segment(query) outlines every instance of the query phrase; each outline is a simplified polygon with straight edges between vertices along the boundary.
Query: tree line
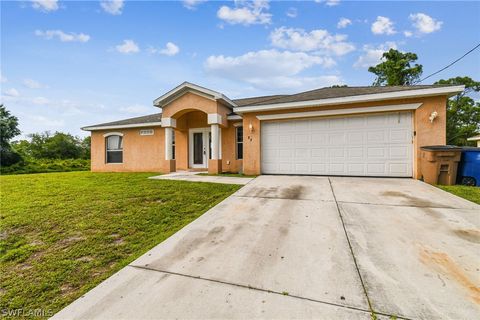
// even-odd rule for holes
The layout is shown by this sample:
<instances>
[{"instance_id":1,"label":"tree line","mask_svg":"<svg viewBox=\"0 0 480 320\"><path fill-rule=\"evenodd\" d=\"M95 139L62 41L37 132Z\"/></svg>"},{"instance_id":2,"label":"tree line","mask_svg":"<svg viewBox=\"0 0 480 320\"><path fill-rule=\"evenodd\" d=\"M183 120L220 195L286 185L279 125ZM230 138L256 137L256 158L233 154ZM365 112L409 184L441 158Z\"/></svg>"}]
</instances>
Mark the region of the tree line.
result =
<instances>
[{"instance_id":1,"label":"tree line","mask_svg":"<svg viewBox=\"0 0 480 320\"><path fill-rule=\"evenodd\" d=\"M21 133L18 127L18 118L14 116L6 109L4 105L0 105L0 168L2 173L23 173L53 171L89 170L90 148L90 137L80 138L67 133L57 132L52 133L48 132L28 134L27 139L18 140L11 142L12 139Z\"/></svg>"}]
</instances>

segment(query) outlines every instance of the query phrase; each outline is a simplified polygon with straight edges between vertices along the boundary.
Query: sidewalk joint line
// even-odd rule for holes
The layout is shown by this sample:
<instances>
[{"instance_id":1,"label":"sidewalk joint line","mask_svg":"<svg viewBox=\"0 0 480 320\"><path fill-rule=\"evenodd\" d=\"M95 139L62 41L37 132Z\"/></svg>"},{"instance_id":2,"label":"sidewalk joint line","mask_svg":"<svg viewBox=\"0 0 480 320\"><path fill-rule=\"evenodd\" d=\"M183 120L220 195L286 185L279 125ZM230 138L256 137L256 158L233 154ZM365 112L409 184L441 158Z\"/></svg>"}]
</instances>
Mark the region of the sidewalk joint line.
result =
<instances>
[{"instance_id":1,"label":"sidewalk joint line","mask_svg":"<svg viewBox=\"0 0 480 320\"><path fill-rule=\"evenodd\" d=\"M304 300L329 305L363 312L371 314L371 311L357 307L346 305L339 304L332 302L324 301L311 298L304 297L290 294L286 295L283 293L278 291L266 289L255 287L249 285L245 285L214 279L197 276L190 275L176 272L158 269L148 267L144 266L132 265L127 265L130 267L150 271L163 273L185 277L222 284L263 292L270 293L287 297ZM387 316L393 316L388 314L376 313Z\"/></svg>"}]
</instances>

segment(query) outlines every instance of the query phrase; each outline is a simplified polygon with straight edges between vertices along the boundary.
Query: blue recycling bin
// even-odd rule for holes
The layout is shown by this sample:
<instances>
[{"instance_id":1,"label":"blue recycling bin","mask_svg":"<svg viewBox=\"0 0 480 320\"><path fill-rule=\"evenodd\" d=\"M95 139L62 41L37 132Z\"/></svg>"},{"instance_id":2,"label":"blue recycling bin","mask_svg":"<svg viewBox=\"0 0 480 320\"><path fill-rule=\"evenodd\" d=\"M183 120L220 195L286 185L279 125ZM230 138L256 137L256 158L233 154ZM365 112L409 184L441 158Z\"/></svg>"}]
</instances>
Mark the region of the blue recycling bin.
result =
<instances>
[{"instance_id":1,"label":"blue recycling bin","mask_svg":"<svg viewBox=\"0 0 480 320\"><path fill-rule=\"evenodd\" d=\"M462 149L461 162L460 160L457 176L457 180L459 184L471 186L480 186L480 148L476 147L465 147Z\"/></svg>"}]
</instances>

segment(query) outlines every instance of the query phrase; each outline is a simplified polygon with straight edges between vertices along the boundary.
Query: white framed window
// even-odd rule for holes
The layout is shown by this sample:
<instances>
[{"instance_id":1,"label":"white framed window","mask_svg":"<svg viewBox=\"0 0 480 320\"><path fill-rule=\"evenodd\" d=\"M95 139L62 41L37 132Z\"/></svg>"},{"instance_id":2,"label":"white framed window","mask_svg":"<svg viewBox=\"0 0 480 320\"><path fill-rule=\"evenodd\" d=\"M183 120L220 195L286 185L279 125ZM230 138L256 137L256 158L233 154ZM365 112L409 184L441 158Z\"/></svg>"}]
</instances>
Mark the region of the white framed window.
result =
<instances>
[{"instance_id":1,"label":"white framed window","mask_svg":"<svg viewBox=\"0 0 480 320\"><path fill-rule=\"evenodd\" d=\"M140 131L140 135L143 136L149 136L154 135L154 129L141 129Z\"/></svg>"},{"instance_id":2,"label":"white framed window","mask_svg":"<svg viewBox=\"0 0 480 320\"><path fill-rule=\"evenodd\" d=\"M243 126L239 126L235 128L236 134L236 159L241 160L243 159Z\"/></svg>"},{"instance_id":3,"label":"white framed window","mask_svg":"<svg viewBox=\"0 0 480 320\"><path fill-rule=\"evenodd\" d=\"M106 163L123 163L123 136L119 135L109 135L105 137L106 141Z\"/></svg>"}]
</instances>

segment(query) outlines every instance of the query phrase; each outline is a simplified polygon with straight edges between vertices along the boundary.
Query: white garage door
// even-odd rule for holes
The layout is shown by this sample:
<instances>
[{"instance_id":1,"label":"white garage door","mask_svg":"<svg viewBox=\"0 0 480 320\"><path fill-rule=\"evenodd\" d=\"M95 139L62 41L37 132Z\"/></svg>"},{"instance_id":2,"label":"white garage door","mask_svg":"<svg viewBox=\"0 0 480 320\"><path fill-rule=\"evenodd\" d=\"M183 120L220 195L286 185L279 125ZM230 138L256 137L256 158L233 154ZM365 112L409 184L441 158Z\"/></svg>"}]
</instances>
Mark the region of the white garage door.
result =
<instances>
[{"instance_id":1,"label":"white garage door","mask_svg":"<svg viewBox=\"0 0 480 320\"><path fill-rule=\"evenodd\" d=\"M262 122L261 133L262 144L261 167L262 172L268 174L302 174L325 175L378 176L412 177L412 139L412 113L408 111L383 114L316 119Z\"/></svg>"}]
</instances>

